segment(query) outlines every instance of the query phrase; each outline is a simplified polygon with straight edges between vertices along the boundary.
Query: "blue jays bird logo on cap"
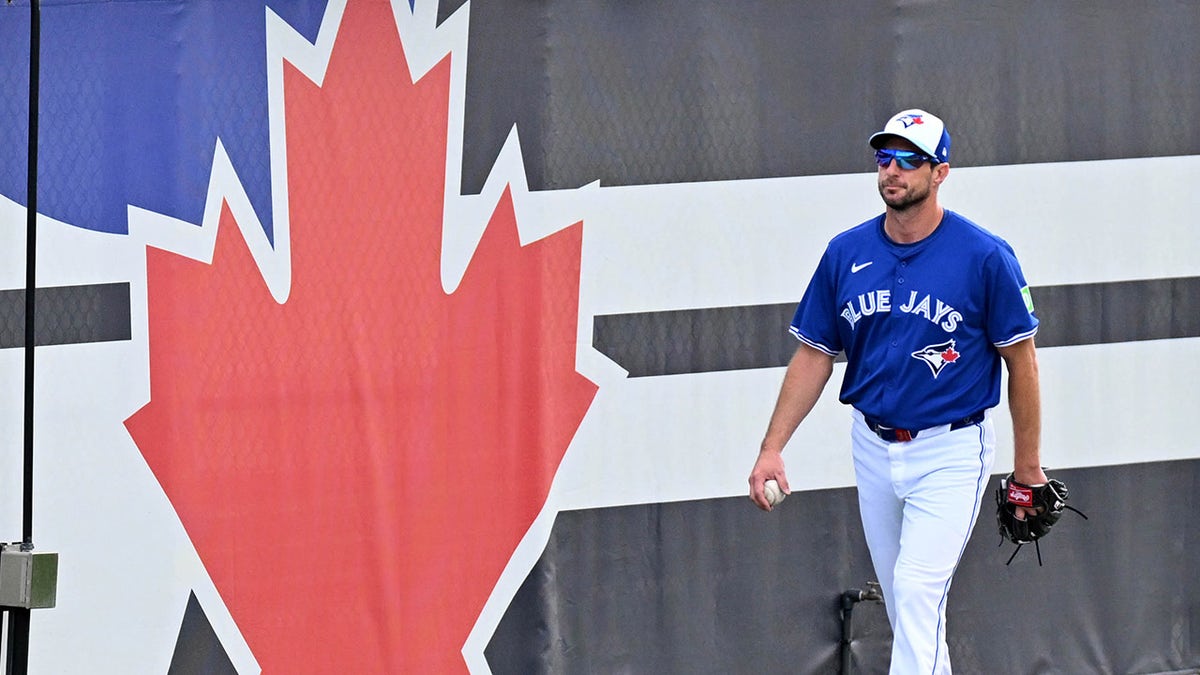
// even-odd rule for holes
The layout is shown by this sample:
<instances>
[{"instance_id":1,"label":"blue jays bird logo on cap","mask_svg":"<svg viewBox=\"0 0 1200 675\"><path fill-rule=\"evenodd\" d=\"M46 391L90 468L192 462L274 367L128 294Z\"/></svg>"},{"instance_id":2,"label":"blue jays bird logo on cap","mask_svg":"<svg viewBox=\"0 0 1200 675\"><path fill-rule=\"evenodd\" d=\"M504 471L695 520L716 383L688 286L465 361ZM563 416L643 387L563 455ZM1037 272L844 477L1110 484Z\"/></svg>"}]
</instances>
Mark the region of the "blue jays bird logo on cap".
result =
<instances>
[{"instance_id":1,"label":"blue jays bird logo on cap","mask_svg":"<svg viewBox=\"0 0 1200 675\"><path fill-rule=\"evenodd\" d=\"M911 356L924 362L929 366L935 380L946 365L956 362L961 355L955 348L956 341L952 339L945 342L925 347L912 353Z\"/></svg>"},{"instance_id":2,"label":"blue jays bird logo on cap","mask_svg":"<svg viewBox=\"0 0 1200 675\"><path fill-rule=\"evenodd\" d=\"M950 137L941 119L934 115L923 110L914 108L897 113L888 121L883 130L872 135L869 139L869 144L878 150L892 137L898 137L910 141L922 152L934 158L939 162L948 162L950 158Z\"/></svg>"}]
</instances>

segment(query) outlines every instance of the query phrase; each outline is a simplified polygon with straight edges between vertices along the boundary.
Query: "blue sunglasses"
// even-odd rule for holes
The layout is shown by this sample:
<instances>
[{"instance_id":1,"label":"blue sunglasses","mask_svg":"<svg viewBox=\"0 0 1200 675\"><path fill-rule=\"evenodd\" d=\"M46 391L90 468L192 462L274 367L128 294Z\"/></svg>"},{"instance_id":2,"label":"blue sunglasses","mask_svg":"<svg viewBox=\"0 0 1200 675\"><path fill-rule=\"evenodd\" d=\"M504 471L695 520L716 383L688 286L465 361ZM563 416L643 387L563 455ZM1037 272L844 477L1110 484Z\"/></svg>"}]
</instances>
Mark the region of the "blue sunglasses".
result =
<instances>
[{"instance_id":1,"label":"blue sunglasses","mask_svg":"<svg viewBox=\"0 0 1200 675\"><path fill-rule=\"evenodd\" d=\"M907 170L915 169L927 162L937 164L934 158L924 154L912 151L891 149L879 149L875 151L875 161L880 168L885 168L890 164L892 160L895 160L900 168Z\"/></svg>"}]
</instances>

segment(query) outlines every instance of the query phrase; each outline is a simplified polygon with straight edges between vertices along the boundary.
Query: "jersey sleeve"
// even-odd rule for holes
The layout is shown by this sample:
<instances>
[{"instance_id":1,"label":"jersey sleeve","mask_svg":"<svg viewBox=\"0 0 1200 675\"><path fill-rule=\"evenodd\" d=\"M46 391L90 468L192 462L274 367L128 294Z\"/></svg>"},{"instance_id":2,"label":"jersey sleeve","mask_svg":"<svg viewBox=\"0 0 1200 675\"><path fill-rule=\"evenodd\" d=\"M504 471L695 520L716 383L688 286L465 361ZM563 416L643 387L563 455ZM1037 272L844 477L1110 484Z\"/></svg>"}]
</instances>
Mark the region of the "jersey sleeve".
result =
<instances>
[{"instance_id":1,"label":"jersey sleeve","mask_svg":"<svg viewBox=\"0 0 1200 675\"><path fill-rule=\"evenodd\" d=\"M1000 247L988 260L985 268L988 296L987 339L997 347L1006 347L1031 337L1037 333L1039 321L1034 312L1034 307L1031 293L1015 255L1010 248Z\"/></svg>"},{"instance_id":2,"label":"jersey sleeve","mask_svg":"<svg viewBox=\"0 0 1200 675\"><path fill-rule=\"evenodd\" d=\"M835 356L844 349L836 322L838 315L836 309L836 281L834 277L831 251L827 247L798 306L789 329L790 333L802 342L831 356Z\"/></svg>"}]
</instances>

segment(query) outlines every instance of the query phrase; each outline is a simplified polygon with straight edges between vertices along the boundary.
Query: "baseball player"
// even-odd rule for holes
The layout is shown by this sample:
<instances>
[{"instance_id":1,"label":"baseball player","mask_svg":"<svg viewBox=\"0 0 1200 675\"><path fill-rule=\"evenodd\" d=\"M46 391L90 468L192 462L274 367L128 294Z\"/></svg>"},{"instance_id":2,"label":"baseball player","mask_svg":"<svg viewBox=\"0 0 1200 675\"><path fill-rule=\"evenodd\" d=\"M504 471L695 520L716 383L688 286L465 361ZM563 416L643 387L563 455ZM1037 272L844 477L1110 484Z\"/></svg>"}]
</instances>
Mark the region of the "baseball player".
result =
<instances>
[{"instance_id":1,"label":"baseball player","mask_svg":"<svg viewBox=\"0 0 1200 675\"><path fill-rule=\"evenodd\" d=\"M989 411L999 403L1002 360L1009 374L1008 397L1014 428L1014 477L1026 485L1046 484L1039 457L1040 413L1038 373L1033 339L1038 327L1029 290L1013 250L1004 240L938 203L938 189L950 173L950 137L941 118L917 109L900 112L869 139L878 167L878 189L886 207L884 213L836 236L827 246L789 328L800 343L786 370L778 399L749 480L751 499L764 511L772 508L764 493L764 481L774 479L789 492L781 451L814 405L832 372L835 356L844 351L847 363L839 397L852 411L851 439L862 523L893 631L891 674L950 674L945 624L947 595L957 565L975 523L993 462L996 439Z\"/></svg>"}]
</instances>

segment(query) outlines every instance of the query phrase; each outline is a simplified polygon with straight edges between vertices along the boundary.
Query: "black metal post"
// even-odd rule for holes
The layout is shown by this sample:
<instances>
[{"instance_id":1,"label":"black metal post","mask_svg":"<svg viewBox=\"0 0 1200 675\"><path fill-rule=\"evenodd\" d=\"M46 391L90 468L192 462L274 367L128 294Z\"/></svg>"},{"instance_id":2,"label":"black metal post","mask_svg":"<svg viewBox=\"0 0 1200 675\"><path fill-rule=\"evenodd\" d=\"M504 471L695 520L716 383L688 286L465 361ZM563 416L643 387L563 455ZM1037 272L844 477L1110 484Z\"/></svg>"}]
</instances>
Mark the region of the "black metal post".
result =
<instances>
[{"instance_id":1,"label":"black metal post","mask_svg":"<svg viewBox=\"0 0 1200 675\"><path fill-rule=\"evenodd\" d=\"M36 336L35 325L36 281L38 133L40 30L40 0L31 0L30 43L29 118L27 197L27 239L24 342L25 371L24 426L23 534L21 550L27 551L33 550L33 455L34 360Z\"/></svg>"},{"instance_id":2,"label":"black metal post","mask_svg":"<svg viewBox=\"0 0 1200 675\"><path fill-rule=\"evenodd\" d=\"M7 608L8 625L7 627L8 635L5 664L5 672L9 675L25 675L28 671L28 642L30 630L31 609Z\"/></svg>"},{"instance_id":3,"label":"black metal post","mask_svg":"<svg viewBox=\"0 0 1200 675\"><path fill-rule=\"evenodd\" d=\"M24 340L24 441L23 464L23 533L20 550L33 551L33 500L34 358L36 341L35 321L37 215L38 122L40 41L40 0L30 0L30 42L27 205L27 239ZM30 609L9 608L5 668L7 675L25 675L28 671L30 624Z\"/></svg>"}]
</instances>

